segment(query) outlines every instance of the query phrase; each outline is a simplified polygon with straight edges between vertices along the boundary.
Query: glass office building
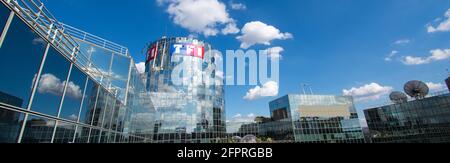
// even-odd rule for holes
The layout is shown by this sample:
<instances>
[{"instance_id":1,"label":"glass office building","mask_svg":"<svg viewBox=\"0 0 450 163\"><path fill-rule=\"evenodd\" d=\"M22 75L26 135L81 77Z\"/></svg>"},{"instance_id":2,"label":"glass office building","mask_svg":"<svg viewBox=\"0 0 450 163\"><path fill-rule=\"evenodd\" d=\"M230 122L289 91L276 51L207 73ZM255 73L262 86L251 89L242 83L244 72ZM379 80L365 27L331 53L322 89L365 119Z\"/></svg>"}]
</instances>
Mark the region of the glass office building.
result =
<instances>
[{"instance_id":1,"label":"glass office building","mask_svg":"<svg viewBox=\"0 0 450 163\"><path fill-rule=\"evenodd\" d=\"M216 74L220 65L218 62L222 58L213 52L210 45L202 41L190 38L180 37L164 38L149 44L146 64L147 86L155 111L154 141L158 143L207 143L222 142L226 132L225 123L225 107L223 81L223 77Z\"/></svg>"},{"instance_id":2,"label":"glass office building","mask_svg":"<svg viewBox=\"0 0 450 163\"><path fill-rule=\"evenodd\" d=\"M440 93L443 95L438 95L422 99L401 103L388 105L365 110L364 112L369 128L369 137L373 143L450 143L450 94L446 93Z\"/></svg>"},{"instance_id":3,"label":"glass office building","mask_svg":"<svg viewBox=\"0 0 450 163\"><path fill-rule=\"evenodd\" d=\"M0 0L0 96L0 143L118 143L151 142L153 130L153 109L142 80L126 48L69 26L59 23L45 8L39 1L33 0L19 2L15 1Z\"/></svg>"},{"instance_id":4,"label":"glass office building","mask_svg":"<svg viewBox=\"0 0 450 163\"><path fill-rule=\"evenodd\" d=\"M226 125L232 130L228 130L228 140L234 142L240 138L251 135L256 136L258 142L271 143L273 142L278 143L365 143L365 139L353 101L353 97L347 96L315 95L296 95L290 94L270 102L270 110L271 118L261 117L255 117L255 120L250 122L245 118L246 122L242 122L237 119L232 120Z\"/></svg>"},{"instance_id":5,"label":"glass office building","mask_svg":"<svg viewBox=\"0 0 450 163\"><path fill-rule=\"evenodd\" d=\"M353 98L349 96L308 95L287 95L271 102L270 103L270 111L273 122L265 123L263 127L260 128L260 133L264 135L273 136L274 141L308 143L364 143L364 137L357 113L353 102Z\"/></svg>"}]
</instances>

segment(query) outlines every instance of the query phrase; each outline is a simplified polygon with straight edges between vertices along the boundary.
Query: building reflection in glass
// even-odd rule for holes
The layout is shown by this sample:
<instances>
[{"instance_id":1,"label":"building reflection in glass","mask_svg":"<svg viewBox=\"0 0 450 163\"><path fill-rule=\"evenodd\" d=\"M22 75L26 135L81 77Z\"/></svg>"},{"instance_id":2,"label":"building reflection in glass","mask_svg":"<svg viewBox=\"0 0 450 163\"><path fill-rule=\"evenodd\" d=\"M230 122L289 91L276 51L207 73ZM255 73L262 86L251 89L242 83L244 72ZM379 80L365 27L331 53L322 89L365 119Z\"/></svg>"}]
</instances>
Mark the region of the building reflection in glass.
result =
<instances>
[{"instance_id":1,"label":"building reflection in glass","mask_svg":"<svg viewBox=\"0 0 450 163\"><path fill-rule=\"evenodd\" d=\"M195 39L178 37L179 38L164 38L153 43L149 46L146 65L147 79L147 88L150 93L150 98L155 109L154 141L164 143L203 143L218 142L225 137L225 114L223 94L223 78L216 75L216 70L218 71L216 63L220 58L212 53L210 45ZM183 83L177 83L176 79L172 78L177 69L184 71L180 77ZM204 50L195 50L189 53L182 48L187 45L199 48ZM212 81L209 85L206 81ZM178 46L181 49L177 50Z\"/></svg>"}]
</instances>

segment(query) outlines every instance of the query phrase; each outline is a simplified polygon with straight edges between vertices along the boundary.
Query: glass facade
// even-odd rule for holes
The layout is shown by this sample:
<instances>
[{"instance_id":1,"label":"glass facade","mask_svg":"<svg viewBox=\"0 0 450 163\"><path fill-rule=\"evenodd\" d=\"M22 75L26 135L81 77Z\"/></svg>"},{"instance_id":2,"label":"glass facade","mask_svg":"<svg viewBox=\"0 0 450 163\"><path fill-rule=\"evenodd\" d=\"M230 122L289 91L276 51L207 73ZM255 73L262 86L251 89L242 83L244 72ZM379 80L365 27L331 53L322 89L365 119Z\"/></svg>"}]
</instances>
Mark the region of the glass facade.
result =
<instances>
[{"instance_id":1,"label":"glass facade","mask_svg":"<svg viewBox=\"0 0 450 163\"><path fill-rule=\"evenodd\" d=\"M353 98L348 96L306 95L288 95L269 103L270 107L271 117L275 122L266 123L268 127L275 126L284 126L277 129L276 127L272 127L277 133L279 129L280 131L286 134L279 135L275 134L275 140L289 141L290 139L301 143L364 143L364 137L360 123L353 102ZM265 130L266 134L274 131L266 128Z\"/></svg>"},{"instance_id":2,"label":"glass facade","mask_svg":"<svg viewBox=\"0 0 450 163\"><path fill-rule=\"evenodd\" d=\"M23 122L24 117L23 113L13 111L0 108L0 143L10 143L17 142L19 135L20 129Z\"/></svg>"},{"instance_id":3,"label":"glass facade","mask_svg":"<svg viewBox=\"0 0 450 163\"><path fill-rule=\"evenodd\" d=\"M216 62L219 58L213 53L210 45L199 40L188 38L179 37L177 38L164 38L153 43L149 46L146 65L147 77L147 87L150 94L151 100L156 110L155 114L154 141L158 143L204 143L219 142L226 137L223 78L216 76L215 72L218 68Z\"/></svg>"},{"instance_id":4,"label":"glass facade","mask_svg":"<svg viewBox=\"0 0 450 163\"><path fill-rule=\"evenodd\" d=\"M369 129L369 137L373 143L450 143L450 94L445 94L418 100L402 103L384 106L376 108L370 109L364 111Z\"/></svg>"},{"instance_id":5,"label":"glass facade","mask_svg":"<svg viewBox=\"0 0 450 163\"><path fill-rule=\"evenodd\" d=\"M63 36L60 29L55 30L58 26L46 24L50 21L39 21L31 16L33 11L40 10L26 8L22 11L14 11L14 17L7 30L2 36L3 42L0 48L0 117L0 143L122 143L151 142L153 130L153 116L140 117L138 114L152 115L152 105L148 98L141 75L137 70L132 58L123 51L117 52L114 48L102 46L113 43L104 44L80 39L72 34ZM12 5L16 7L31 7L35 5L24 6L14 1L9 2L1 1L0 8L0 26L2 30L11 11L6 6ZM150 128L147 130L139 130L136 124ZM21 63L21 67L17 67L17 63ZM30 23L36 23L32 27ZM48 32L44 30L48 27Z\"/></svg>"},{"instance_id":6,"label":"glass facade","mask_svg":"<svg viewBox=\"0 0 450 163\"><path fill-rule=\"evenodd\" d=\"M12 22L8 31L4 39L3 45L0 48L0 76L2 76L2 80L0 80L0 92L15 97L21 101L20 103L14 103L13 106L26 109L28 106L33 86L34 81L38 72L47 44L46 42L41 41L42 39L25 24L20 19L16 18ZM16 67L18 63L22 63L21 67L11 71L11 67Z\"/></svg>"},{"instance_id":7,"label":"glass facade","mask_svg":"<svg viewBox=\"0 0 450 163\"><path fill-rule=\"evenodd\" d=\"M70 62L66 59L57 51L52 47L50 47L47 53L46 59L44 63L42 72L38 81L36 93L33 100L33 104L31 110L53 116L58 116L58 113L61 100L66 87L68 74L69 72ZM75 92L80 94L77 96L82 96L80 89L79 91L80 86L72 86L78 88ZM72 96L74 95L67 94L69 92L66 92L66 97ZM69 89L74 89L73 87Z\"/></svg>"},{"instance_id":8,"label":"glass facade","mask_svg":"<svg viewBox=\"0 0 450 163\"><path fill-rule=\"evenodd\" d=\"M262 117L254 117L254 121L249 122L247 118L232 119L227 124L228 138L228 142L235 142L240 139L250 136L256 136L257 142L270 143L274 142L279 143L365 143L364 135L357 114L352 97L346 96L310 95L287 95L269 103L271 116L270 118ZM246 120L247 122L243 122L239 120Z\"/></svg>"},{"instance_id":9,"label":"glass facade","mask_svg":"<svg viewBox=\"0 0 450 163\"><path fill-rule=\"evenodd\" d=\"M11 12L6 6L2 5L0 5L0 36L2 35L3 31L4 28L9 17L10 12Z\"/></svg>"}]
</instances>

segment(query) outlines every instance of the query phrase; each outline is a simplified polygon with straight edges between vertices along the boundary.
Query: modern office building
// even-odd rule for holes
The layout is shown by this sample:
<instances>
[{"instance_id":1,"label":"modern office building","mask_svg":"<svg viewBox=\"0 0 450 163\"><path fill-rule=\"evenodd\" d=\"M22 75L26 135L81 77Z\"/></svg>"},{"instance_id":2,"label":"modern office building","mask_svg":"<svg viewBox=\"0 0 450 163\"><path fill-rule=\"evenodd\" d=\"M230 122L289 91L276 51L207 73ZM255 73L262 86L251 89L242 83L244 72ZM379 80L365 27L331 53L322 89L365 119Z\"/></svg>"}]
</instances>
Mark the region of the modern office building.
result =
<instances>
[{"instance_id":1,"label":"modern office building","mask_svg":"<svg viewBox=\"0 0 450 163\"><path fill-rule=\"evenodd\" d=\"M155 118L154 141L157 143L202 143L221 142L225 137L226 130L225 125L225 105L224 98L223 77L216 75L220 64L216 63L220 56L214 54L210 45L202 41L196 39L181 37L176 37L168 38L165 37L152 43L148 47L147 59L146 63L147 87L155 109Z\"/></svg>"},{"instance_id":2,"label":"modern office building","mask_svg":"<svg viewBox=\"0 0 450 163\"><path fill-rule=\"evenodd\" d=\"M153 108L146 92L144 83L136 69L135 65L126 48L88 33L58 22L39 0L19 1L0 0L0 136L0 143L120 143L151 142L153 131Z\"/></svg>"},{"instance_id":3,"label":"modern office building","mask_svg":"<svg viewBox=\"0 0 450 163\"><path fill-rule=\"evenodd\" d=\"M270 108L271 116L274 121L265 125L270 127L264 127L267 133L262 133L265 135L275 134L274 140L281 140L289 142L289 140L301 143L364 143L364 137L357 113L353 102L353 98L349 96L312 95L295 95L291 94L270 102Z\"/></svg>"},{"instance_id":4,"label":"modern office building","mask_svg":"<svg viewBox=\"0 0 450 163\"><path fill-rule=\"evenodd\" d=\"M418 99L405 102L399 103L368 109L364 111L369 128L370 139L374 143L450 143L450 94L446 92L438 95L427 97L423 99Z\"/></svg>"},{"instance_id":5,"label":"modern office building","mask_svg":"<svg viewBox=\"0 0 450 163\"><path fill-rule=\"evenodd\" d=\"M263 142L292 143L365 143L364 136L353 101L353 97L345 96L317 95L298 95L290 94L270 102L270 108L271 118L260 117L256 117L254 122L248 122L240 125L239 130L229 133L229 137L234 136L242 137L248 135L253 135L257 137Z\"/></svg>"}]
</instances>

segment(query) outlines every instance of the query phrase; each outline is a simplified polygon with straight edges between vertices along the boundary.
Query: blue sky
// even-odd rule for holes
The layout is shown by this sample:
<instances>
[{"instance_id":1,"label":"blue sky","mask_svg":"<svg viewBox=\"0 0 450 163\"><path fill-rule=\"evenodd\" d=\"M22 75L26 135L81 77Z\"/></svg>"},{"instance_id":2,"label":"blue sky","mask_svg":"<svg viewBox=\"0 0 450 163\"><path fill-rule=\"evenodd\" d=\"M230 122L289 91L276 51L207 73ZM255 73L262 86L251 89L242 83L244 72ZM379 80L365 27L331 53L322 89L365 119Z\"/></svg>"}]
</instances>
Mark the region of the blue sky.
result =
<instances>
[{"instance_id":1,"label":"blue sky","mask_svg":"<svg viewBox=\"0 0 450 163\"><path fill-rule=\"evenodd\" d=\"M446 13L450 8L450 1L446 0L284 0L277 1L269 0L199 0L203 1L214 1L226 7L224 11L226 15L216 15L218 19L211 19L220 25L211 27L219 30L218 34L205 36L204 30L186 22L176 22L177 13L169 12L169 6L181 7L179 0L135 0L131 1L91 0L42 0L50 11L62 22L128 47L137 63L143 61L145 57L142 52L146 44L163 36L186 36L192 34L211 43L213 47L222 51L229 49L238 49L242 43L236 37L243 35L243 27L248 23L257 21L278 29L281 34L292 34L292 38L270 39L270 45L258 44L249 48L254 49L265 49L273 47L282 47L279 88L277 96L248 100L243 98L249 90L256 86L226 86L226 102L227 116L230 118L238 114L245 116L251 114L269 116L268 102L289 93L301 93L301 83L310 83L315 94L331 94L340 95L346 92L356 96L359 113L363 118L362 110L369 106L387 101L386 95L393 90L402 90L403 84L410 80L421 80L427 82L436 90L444 89L442 82L448 75L450 52L450 12ZM219 32L228 24L235 25L240 32L224 35ZM198 0L186 0L197 3ZM206 13L200 15L215 16Z\"/></svg>"}]
</instances>

